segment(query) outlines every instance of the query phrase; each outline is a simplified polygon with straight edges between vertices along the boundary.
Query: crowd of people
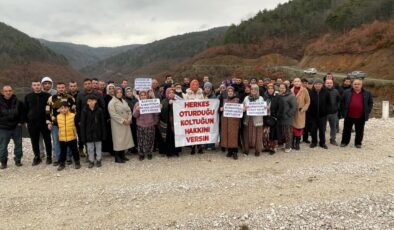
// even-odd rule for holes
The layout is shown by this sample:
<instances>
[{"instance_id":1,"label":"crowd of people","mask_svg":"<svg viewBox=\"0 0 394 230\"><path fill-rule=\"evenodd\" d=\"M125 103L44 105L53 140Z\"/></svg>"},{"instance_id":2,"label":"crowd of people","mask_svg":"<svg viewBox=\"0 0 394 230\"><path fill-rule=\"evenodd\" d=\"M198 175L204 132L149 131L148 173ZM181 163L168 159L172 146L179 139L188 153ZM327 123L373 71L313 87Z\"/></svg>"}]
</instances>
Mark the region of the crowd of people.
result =
<instances>
[{"instance_id":1,"label":"crowd of people","mask_svg":"<svg viewBox=\"0 0 394 230\"><path fill-rule=\"evenodd\" d=\"M147 91L134 91L125 79L117 85L112 81L107 82L96 79L85 79L81 91L74 80L67 83L58 82L54 84L50 77L44 77L40 80L34 80L31 85L32 91L21 101L13 92L13 86L3 85L0 100L0 169L7 169L8 155L8 146L11 139L14 143L14 160L16 166L22 166L22 126L26 125L29 134L34 155L32 166L40 164L45 156L47 165L53 164L59 171L74 163L76 169L81 168L80 157L86 157L89 168L101 166L103 152L111 154L117 163L124 163L129 160L126 154L139 154L139 160L152 159L154 151L169 157L178 156L182 149L175 146L173 104L175 100L192 100L215 99L220 100L219 114L220 142L190 146L190 153L194 154L216 149L218 145L222 151L227 151L227 156L238 160L238 150L248 155L252 148L256 157L264 151L274 155L280 148L286 152L299 151L301 142L308 143L310 148L319 146L323 149L327 149L326 136L326 126L330 127L329 144L345 147L350 143L351 133L354 125L355 131L355 147L361 148L365 124L372 109L373 101L371 94L363 88L362 80L345 78L339 86L334 80L332 74L328 74L322 79L305 79L296 78L291 81L280 79L258 78L243 79L235 77L224 81L215 89L208 76L204 76L201 82L184 78L183 83L175 83L171 75L166 76L165 82L161 86L156 79L152 79L152 89ZM140 100L158 98L161 102L161 113L140 114ZM242 118L226 117L222 114L225 103L243 103L245 112ZM267 102L268 116L249 116L246 112L250 102ZM344 123L341 142L337 143L336 135L339 131L339 121L343 117Z\"/></svg>"}]
</instances>

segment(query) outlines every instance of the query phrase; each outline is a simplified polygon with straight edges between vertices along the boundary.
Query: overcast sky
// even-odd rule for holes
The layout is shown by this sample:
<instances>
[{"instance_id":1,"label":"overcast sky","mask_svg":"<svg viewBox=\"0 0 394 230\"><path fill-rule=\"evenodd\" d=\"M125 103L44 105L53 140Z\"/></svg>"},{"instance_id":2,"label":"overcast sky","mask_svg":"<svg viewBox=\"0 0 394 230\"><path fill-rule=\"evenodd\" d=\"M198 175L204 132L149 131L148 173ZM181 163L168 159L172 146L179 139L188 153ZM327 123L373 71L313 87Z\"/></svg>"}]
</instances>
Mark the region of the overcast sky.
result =
<instances>
[{"instance_id":1,"label":"overcast sky","mask_svg":"<svg viewBox=\"0 0 394 230\"><path fill-rule=\"evenodd\" d=\"M72 0L0 0L0 21L5 23L33 37L56 41L70 42L95 46L115 46L138 43L142 44L165 38L174 35L203 30L215 27L236 24L255 15L259 10L275 8L279 4L289 0L182 0Z\"/></svg>"}]
</instances>

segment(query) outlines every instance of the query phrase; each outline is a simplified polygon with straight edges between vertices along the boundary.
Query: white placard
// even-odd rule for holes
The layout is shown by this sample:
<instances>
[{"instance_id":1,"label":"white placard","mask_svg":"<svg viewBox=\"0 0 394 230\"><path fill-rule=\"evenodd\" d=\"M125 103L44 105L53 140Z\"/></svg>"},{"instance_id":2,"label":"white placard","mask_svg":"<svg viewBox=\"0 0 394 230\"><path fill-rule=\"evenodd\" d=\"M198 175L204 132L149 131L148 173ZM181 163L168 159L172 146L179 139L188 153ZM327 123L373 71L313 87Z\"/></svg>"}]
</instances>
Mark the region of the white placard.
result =
<instances>
[{"instance_id":1,"label":"white placard","mask_svg":"<svg viewBox=\"0 0 394 230\"><path fill-rule=\"evenodd\" d=\"M173 103L174 131L175 137L175 146L177 147L195 145L212 143L216 143L218 141L219 133L219 118L218 113L219 103L219 99L208 99L206 100L195 100L191 101L179 100L175 100Z\"/></svg>"},{"instance_id":2,"label":"white placard","mask_svg":"<svg viewBox=\"0 0 394 230\"><path fill-rule=\"evenodd\" d=\"M158 99L146 99L144 100L140 100L139 102L140 110L140 114L144 114L159 113L161 112L160 104L160 100Z\"/></svg>"},{"instance_id":3,"label":"white placard","mask_svg":"<svg viewBox=\"0 0 394 230\"><path fill-rule=\"evenodd\" d=\"M235 118L242 118L243 116L243 104L235 103L226 103L224 104L223 115L224 117Z\"/></svg>"},{"instance_id":4,"label":"white placard","mask_svg":"<svg viewBox=\"0 0 394 230\"><path fill-rule=\"evenodd\" d=\"M247 115L250 116L267 116L267 103L265 102L249 102L247 110Z\"/></svg>"},{"instance_id":5,"label":"white placard","mask_svg":"<svg viewBox=\"0 0 394 230\"><path fill-rule=\"evenodd\" d=\"M152 79L150 78L136 78L134 84L136 92L137 91L146 91L151 90L152 86Z\"/></svg>"}]
</instances>

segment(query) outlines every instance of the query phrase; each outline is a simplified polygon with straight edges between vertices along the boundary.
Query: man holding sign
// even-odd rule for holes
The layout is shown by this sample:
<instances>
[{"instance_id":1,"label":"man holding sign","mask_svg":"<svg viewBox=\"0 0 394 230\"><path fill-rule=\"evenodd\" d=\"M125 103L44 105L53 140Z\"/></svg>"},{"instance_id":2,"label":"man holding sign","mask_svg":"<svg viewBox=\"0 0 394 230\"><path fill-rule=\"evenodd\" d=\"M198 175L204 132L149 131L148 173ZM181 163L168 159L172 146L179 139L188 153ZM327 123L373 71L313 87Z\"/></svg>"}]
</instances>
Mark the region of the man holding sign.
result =
<instances>
[{"instance_id":1,"label":"man holding sign","mask_svg":"<svg viewBox=\"0 0 394 230\"><path fill-rule=\"evenodd\" d=\"M221 119L221 144L220 142L222 148L227 148L228 152L227 153L227 157L233 157L235 160L238 159L238 140L240 121L243 115L243 104L239 104L239 98L235 97L234 90L233 86L228 86L226 90L227 94L227 98L223 100L223 106L219 109L224 112Z\"/></svg>"},{"instance_id":2,"label":"man holding sign","mask_svg":"<svg viewBox=\"0 0 394 230\"><path fill-rule=\"evenodd\" d=\"M258 85L254 84L251 87L251 92L249 96L246 96L243 103L245 108L243 109L247 112L243 122L244 126L244 133L243 131L244 138L243 142L244 150L244 154L249 154L250 147L255 148L255 156L259 156L262 149L263 127L263 116L267 115L267 108L266 103L263 98L259 94L259 89Z\"/></svg>"}]
</instances>

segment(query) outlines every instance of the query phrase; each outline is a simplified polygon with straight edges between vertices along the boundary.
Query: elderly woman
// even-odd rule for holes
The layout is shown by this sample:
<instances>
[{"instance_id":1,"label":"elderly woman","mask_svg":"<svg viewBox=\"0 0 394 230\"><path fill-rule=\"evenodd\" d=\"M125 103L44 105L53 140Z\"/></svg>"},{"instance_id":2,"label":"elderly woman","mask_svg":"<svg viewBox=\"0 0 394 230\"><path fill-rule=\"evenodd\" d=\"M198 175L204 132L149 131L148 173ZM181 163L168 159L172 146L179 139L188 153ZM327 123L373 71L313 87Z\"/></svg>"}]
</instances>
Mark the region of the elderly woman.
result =
<instances>
[{"instance_id":1,"label":"elderly woman","mask_svg":"<svg viewBox=\"0 0 394 230\"><path fill-rule=\"evenodd\" d=\"M243 131L244 143L244 153L249 155L249 149L254 147L255 151L255 156L259 156L262 149L263 125L263 116L249 116L245 113L243 123L244 127ZM259 95L259 89L258 85L254 84L251 87L251 91L249 96L246 96L243 102L245 112L248 108L250 103L255 102L264 102L264 98Z\"/></svg>"},{"instance_id":2,"label":"elderly woman","mask_svg":"<svg viewBox=\"0 0 394 230\"><path fill-rule=\"evenodd\" d=\"M199 84L198 80L192 80L190 84L190 88L186 90L186 94L185 94L184 98L186 101L197 100L203 100L204 98L204 94L202 89L200 87L199 89ZM194 155L196 151L196 146L198 150L198 153L203 154L203 149L202 145L194 145L193 147L192 145L191 155Z\"/></svg>"},{"instance_id":3,"label":"elderly woman","mask_svg":"<svg viewBox=\"0 0 394 230\"><path fill-rule=\"evenodd\" d=\"M273 84L269 83L267 86L267 90L264 95L263 99L267 102L268 110L268 116L264 116L263 137L263 149L271 154L275 154L278 141L278 117L281 113L281 108L282 110L283 105L281 105L281 100L274 88Z\"/></svg>"},{"instance_id":4,"label":"elderly woman","mask_svg":"<svg viewBox=\"0 0 394 230\"><path fill-rule=\"evenodd\" d=\"M181 152L181 148L176 148L175 145L174 122L173 115L173 111L174 91L171 87L166 90L165 98L162 101L162 109L160 115L160 119L159 126L161 135L163 139L163 144L159 148L160 154L165 154L169 157L174 156L179 156L179 152Z\"/></svg>"},{"instance_id":5,"label":"elderly woman","mask_svg":"<svg viewBox=\"0 0 394 230\"><path fill-rule=\"evenodd\" d=\"M227 153L227 157L233 157L236 161L238 158L238 139L240 122L241 118L235 118L225 117L221 114L221 143L220 143L222 148L227 148L228 152ZM236 97L234 93L234 89L232 86L228 86L226 90L227 92L227 98L223 99L223 104L220 109L222 112L224 109L224 105L227 103L233 103L237 104L240 103L239 98Z\"/></svg>"},{"instance_id":6,"label":"elderly woman","mask_svg":"<svg viewBox=\"0 0 394 230\"><path fill-rule=\"evenodd\" d=\"M133 116L136 118L137 126L138 152L140 161L144 160L146 154L148 160L152 160L152 154L154 146L155 132L155 126L157 122L158 118L158 114L153 113L145 114L140 114L140 104L141 103L137 102L134 107L133 112ZM140 100L149 99L147 91L140 91L139 96Z\"/></svg>"},{"instance_id":7,"label":"elderly woman","mask_svg":"<svg viewBox=\"0 0 394 230\"><path fill-rule=\"evenodd\" d=\"M300 150L300 145L301 137L303 134L303 130L305 127L306 115L306 111L308 110L310 103L310 99L308 90L302 86L301 80L300 78L296 78L292 81L294 86L291 90L292 94L296 97L297 107L298 108L294 116L293 122L292 127L293 125L293 133L292 144L294 149L296 150Z\"/></svg>"},{"instance_id":8,"label":"elderly woman","mask_svg":"<svg viewBox=\"0 0 394 230\"><path fill-rule=\"evenodd\" d=\"M283 106L281 115L278 119L279 129L280 133L279 144L284 144L284 148L287 153L291 151L292 149L292 125L294 117L294 115L297 110L297 105L295 96L291 93L286 84L282 83L280 84L279 85L279 93L281 100L282 98Z\"/></svg>"},{"instance_id":9,"label":"elderly woman","mask_svg":"<svg viewBox=\"0 0 394 230\"><path fill-rule=\"evenodd\" d=\"M128 160L125 156L125 151L135 146L134 144L131 132L130 125L132 121L132 116L130 107L127 103L123 98L123 92L122 88L118 87L115 90L115 95L109 103L108 106L108 110L110 115L111 121L112 136L114 152L115 160L116 163L123 163Z\"/></svg>"}]
</instances>

